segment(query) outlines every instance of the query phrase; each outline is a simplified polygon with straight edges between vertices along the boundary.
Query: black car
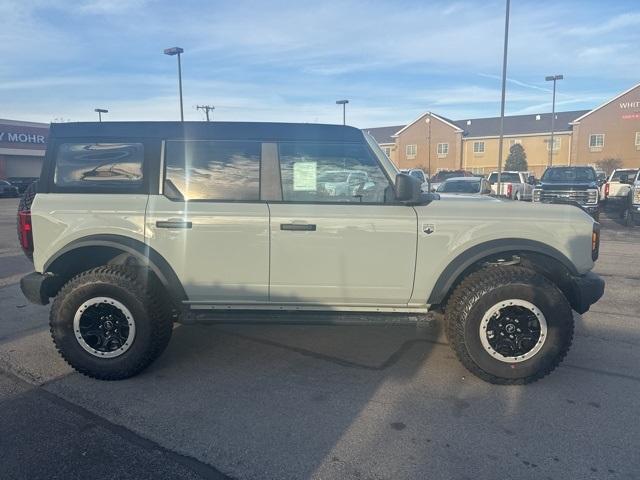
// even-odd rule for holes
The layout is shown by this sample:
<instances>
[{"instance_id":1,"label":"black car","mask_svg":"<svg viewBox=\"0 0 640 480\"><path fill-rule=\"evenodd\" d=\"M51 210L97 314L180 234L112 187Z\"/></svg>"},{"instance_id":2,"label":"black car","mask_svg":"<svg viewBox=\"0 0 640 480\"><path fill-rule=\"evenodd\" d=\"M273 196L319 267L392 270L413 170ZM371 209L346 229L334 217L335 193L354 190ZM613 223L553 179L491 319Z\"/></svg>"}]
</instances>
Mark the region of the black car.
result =
<instances>
[{"instance_id":1,"label":"black car","mask_svg":"<svg viewBox=\"0 0 640 480\"><path fill-rule=\"evenodd\" d=\"M0 197L17 197L19 196L19 192L17 188L9 183L9 182L4 180L0 180Z\"/></svg>"},{"instance_id":2,"label":"black car","mask_svg":"<svg viewBox=\"0 0 640 480\"><path fill-rule=\"evenodd\" d=\"M37 180L37 177L10 177L6 180L17 188L19 193L23 194L28 187L35 181Z\"/></svg>"},{"instance_id":3,"label":"black car","mask_svg":"<svg viewBox=\"0 0 640 480\"><path fill-rule=\"evenodd\" d=\"M582 166L558 166L547 168L533 192L533 201L545 203L565 203L577 205L598 220L599 216L599 192L596 172L592 167Z\"/></svg>"}]
</instances>

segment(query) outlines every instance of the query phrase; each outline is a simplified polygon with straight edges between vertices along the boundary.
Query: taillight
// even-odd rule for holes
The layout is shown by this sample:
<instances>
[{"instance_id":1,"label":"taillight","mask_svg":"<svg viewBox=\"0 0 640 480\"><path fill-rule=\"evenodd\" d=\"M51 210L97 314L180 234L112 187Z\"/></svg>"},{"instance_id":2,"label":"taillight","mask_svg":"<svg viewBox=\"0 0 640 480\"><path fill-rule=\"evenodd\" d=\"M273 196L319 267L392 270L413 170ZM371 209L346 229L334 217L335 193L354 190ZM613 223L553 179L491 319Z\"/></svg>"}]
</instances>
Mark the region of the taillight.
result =
<instances>
[{"instance_id":1,"label":"taillight","mask_svg":"<svg viewBox=\"0 0 640 480\"><path fill-rule=\"evenodd\" d=\"M18 212L19 236L21 246L24 251L29 253L33 253L33 232L31 220L31 214L30 210L27 210Z\"/></svg>"},{"instance_id":2,"label":"taillight","mask_svg":"<svg viewBox=\"0 0 640 480\"><path fill-rule=\"evenodd\" d=\"M610 188L610 184L608 183L605 184L604 195L606 199L609 195Z\"/></svg>"},{"instance_id":3,"label":"taillight","mask_svg":"<svg viewBox=\"0 0 640 480\"><path fill-rule=\"evenodd\" d=\"M513 186L512 184L508 184L507 187L507 197L511 197L512 196Z\"/></svg>"},{"instance_id":4,"label":"taillight","mask_svg":"<svg viewBox=\"0 0 640 480\"><path fill-rule=\"evenodd\" d=\"M600 224L595 221L593 225L592 238L592 259L593 261L597 260L599 255L600 235Z\"/></svg>"}]
</instances>

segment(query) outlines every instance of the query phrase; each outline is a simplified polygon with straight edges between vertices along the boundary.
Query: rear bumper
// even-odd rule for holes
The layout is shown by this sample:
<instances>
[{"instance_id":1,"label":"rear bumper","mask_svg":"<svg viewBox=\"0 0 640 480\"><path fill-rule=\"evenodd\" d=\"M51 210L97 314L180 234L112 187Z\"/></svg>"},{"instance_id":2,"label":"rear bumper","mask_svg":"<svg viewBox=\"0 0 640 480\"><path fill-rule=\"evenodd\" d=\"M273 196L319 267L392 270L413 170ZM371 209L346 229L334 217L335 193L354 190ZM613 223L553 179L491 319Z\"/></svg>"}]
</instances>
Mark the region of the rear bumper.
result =
<instances>
[{"instance_id":1,"label":"rear bumper","mask_svg":"<svg viewBox=\"0 0 640 480\"><path fill-rule=\"evenodd\" d=\"M47 305L49 302L49 294L51 283L55 278L51 275L44 275L37 272L33 272L23 277L20 281L20 286L23 294L30 302L41 305Z\"/></svg>"},{"instance_id":2,"label":"rear bumper","mask_svg":"<svg viewBox=\"0 0 640 480\"><path fill-rule=\"evenodd\" d=\"M605 288L605 281L599 276L592 272L588 272L587 274L573 277L574 297L572 302L572 306L578 313L582 314L588 311L591 305L595 303L603 296Z\"/></svg>"}]
</instances>

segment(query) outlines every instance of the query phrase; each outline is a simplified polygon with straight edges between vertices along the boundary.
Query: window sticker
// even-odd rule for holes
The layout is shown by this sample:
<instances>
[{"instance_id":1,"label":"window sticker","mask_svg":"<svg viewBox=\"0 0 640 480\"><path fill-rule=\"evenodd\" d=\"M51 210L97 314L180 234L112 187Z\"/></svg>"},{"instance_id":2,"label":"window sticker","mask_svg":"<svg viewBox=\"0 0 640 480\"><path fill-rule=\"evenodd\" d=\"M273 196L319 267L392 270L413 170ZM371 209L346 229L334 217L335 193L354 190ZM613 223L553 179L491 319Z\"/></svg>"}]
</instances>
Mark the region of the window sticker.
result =
<instances>
[{"instance_id":1,"label":"window sticker","mask_svg":"<svg viewBox=\"0 0 640 480\"><path fill-rule=\"evenodd\" d=\"M293 166L293 191L317 191L317 162L296 162Z\"/></svg>"}]
</instances>

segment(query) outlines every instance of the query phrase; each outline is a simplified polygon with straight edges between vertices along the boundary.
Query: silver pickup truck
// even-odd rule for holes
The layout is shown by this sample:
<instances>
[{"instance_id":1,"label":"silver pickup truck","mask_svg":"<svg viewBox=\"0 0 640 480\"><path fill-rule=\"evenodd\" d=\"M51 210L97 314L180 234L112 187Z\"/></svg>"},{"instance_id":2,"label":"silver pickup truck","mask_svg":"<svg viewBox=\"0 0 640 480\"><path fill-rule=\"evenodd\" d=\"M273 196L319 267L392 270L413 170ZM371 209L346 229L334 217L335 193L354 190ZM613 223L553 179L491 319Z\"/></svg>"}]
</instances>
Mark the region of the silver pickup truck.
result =
<instances>
[{"instance_id":1,"label":"silver pickup truck","mask_svg":"<svg viewBox=\"0 0 640 480\"><path fill-rule=\"evenodd\" d=\"M54 343L65 360L79 372L100 379L121 379L136 375L161 354L170 339L174 322L276 322L341 324L410 321L443 311L448 341L464 366L482 379L497 384L531 383L552 371L566 355L574 335L573 309L582 314L603 295L604 281L591 272L599 250L599 224L578 208L565 205L524 205L518 202L447 201L420 190L420 181L398 171L370 136L354 128L334 125L202 122L110 122L53 124L41 176L36 187L27 191L18 215L19 238L24 251L33 258L35 271L21 279L22 292L33 302L51 305L50 325ZM353 181L346 190L327 186L327 172L348 172Z\"/></svg>"}]
</instances>

